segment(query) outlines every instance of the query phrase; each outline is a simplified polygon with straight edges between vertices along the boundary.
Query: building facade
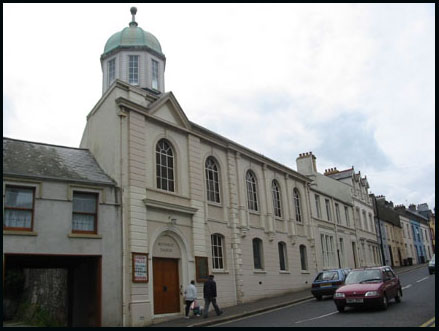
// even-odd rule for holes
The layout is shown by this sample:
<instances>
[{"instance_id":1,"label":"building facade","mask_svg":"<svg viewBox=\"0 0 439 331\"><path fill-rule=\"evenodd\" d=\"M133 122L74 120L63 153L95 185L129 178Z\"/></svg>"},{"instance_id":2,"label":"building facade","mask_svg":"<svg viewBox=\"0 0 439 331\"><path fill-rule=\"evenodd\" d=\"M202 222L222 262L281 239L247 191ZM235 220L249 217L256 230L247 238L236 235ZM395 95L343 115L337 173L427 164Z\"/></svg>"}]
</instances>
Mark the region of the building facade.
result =
<instances>
[{"instance_id":1,"label":"building facade","mask_svg":"<svg viewBox=\"0 0 439 331\"><path fill-rule=\"evenodd\" d=\"M32 297L31 304L40 304L45 310L47 302L39 301L44 292L47 297L59 296L59 301L51 302L61 315L59 322L66 326L122 326L121 287L122 282L121 263L121 209L119 192L114 181L103 172L89 151L80 149L3 138L3 260L4 274L8 280L18 269L29 277L38 271L44 270L44 278L53 278L56 269L57 290L50 284L32 289L32 284L28 285L32 290ZM10 315L14 315L21 298L17 296L11 298L5 294L11 289L4 283L4 305L11 307Z\"/></svg>"},{"instance_id":2,"label":"building facade","mask_svg":"<svg viewBox=\"0 0 439 331\"><path fill-rule=\"evenodd\" d=\"M395 266L402 266L404 259L407 259L407 253L405 249L405 244L403 238L403 232L399 214L394 208L393 202L388 202L383 195L377 196L371 194L370 196L374 206L374 212L376 219L376 221L378 240L381 246L381 253L384 260L384 265Z\"/></svg>"},{"instance_id":3,"label":"building facade","mask_svg":"<svg viewBox=\"0 0 439 331\"><path fill-rule=\"evenodd\" d=\"M317 269L315 237L310 219L309 190L310 179L299 173L189 121L172 92L164 92L154 87L148 77L153 74L154 45L149 45L151 39L139 37L134 46L118 44L111 37L107 44L112 43L111 51L116 57L116 62L126 66L128 71L146 85L132 84L127 76L122 75L107 86L105 75L112 75L112 66L104 65L107 58L107 45L103 55L103 95L89 114L80 147L90 149L103 169L116 180L122 191L123 210L122 215L123 274L122 301L124 326L141 326L182 314L183 308L182 289L194 279L202 300L202 285L208 273L214 273L218 288L218 300L222 307L308 287ZM145 256L144 274L137 272L137 256ZM136 24L130 24L131 35L143 35ZM132 55L145 59L132 66Z\"/></svg>"},{"instance_id":4,"label":"building facade","mask_svg":"<svg viewBox=\"0 0 439 331\"><path fill-rule=\"evenodd\" d=\"M352 168L341 171L339 171L335 168L325 170L325 176L335 179L349 186L353 205L355 229L359 252L359 264L361 267L382 265L379 251L378 236L377 238L375 219L373 213L373 204L369 194L369 184L366 176L362 177L360 172L356 173L353 166Z\"/></svg>"},{"instance_id":5,"label":"building facade","mask_svg":"<svg viewBox=\"0 0 439 331\"><path fill-rule=\"evenodd\" d=\"M317 247L316 252L317 265L319 270L325 269L344 268L355 268L360 266L362 262L356 234L356 225L354 219L352 198L349 186L337 180L324 175L317 171L316 156L311 152L300 154L296 161L298 172L305 175L311 180L309 197L311 209L311 222Z\"/></svg>"}]
</instances>

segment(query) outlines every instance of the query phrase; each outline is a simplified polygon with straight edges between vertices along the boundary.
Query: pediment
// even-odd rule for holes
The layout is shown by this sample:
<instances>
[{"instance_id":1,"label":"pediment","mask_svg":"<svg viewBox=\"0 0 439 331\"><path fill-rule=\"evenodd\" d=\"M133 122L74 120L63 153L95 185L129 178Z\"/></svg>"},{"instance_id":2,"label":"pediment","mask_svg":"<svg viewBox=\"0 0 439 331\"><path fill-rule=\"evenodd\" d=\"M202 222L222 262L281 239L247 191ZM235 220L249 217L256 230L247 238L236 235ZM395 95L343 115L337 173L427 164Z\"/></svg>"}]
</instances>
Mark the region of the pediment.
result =
<instances>
[{"instance_id":1,"label":"pediment","mask_svg":"<svg viewBox=\"0 0 439 331\"><path fill-rule=\"evenodd\" d=\"M190 122L181 108L172 92L169 92L150 106L148 113L151 115L174 125L188 129L190 129Z\"/></svg>"}]
</instances>

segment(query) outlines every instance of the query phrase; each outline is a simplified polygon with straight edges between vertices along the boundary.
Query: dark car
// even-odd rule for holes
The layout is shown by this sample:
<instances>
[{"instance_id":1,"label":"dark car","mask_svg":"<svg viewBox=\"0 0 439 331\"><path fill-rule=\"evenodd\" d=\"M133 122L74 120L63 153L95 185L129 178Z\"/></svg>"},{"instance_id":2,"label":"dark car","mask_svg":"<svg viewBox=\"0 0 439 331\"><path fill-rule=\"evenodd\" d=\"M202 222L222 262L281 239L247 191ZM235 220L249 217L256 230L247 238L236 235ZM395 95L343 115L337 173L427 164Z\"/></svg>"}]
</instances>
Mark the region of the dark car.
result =
<instances>
[{"instance_id":1,"label":"dark car","mask_svg":"<svg viewBox=\"0 0 439 331\"><path fill-rule=\"evenodd\" d=\"M323 295L330 295L332 296L339 287L344 284L345 279L350 270L351 269L336 269L332 270L325 270L318 273L315 278L312 284L311 292L317 300L322 300Z\"/></svg>"},{"instance_id":2,"label":"dark car","mask_svg":"<svg viewBox=\"0 0 439 331\"><path fill-rule=\"evenodd\" d=\"M398 277L388 265L383 267L376 267L352 270L346 278L345 285L340 287L335 293L333 298L336 306L339 312L343 312L346 306L353 307L378 307L383 309L387 309L390 300L394 298L397 303L401 301L402 293L402 289L400 281Z\"/></svg>"},{"instance_id":3,"label":"dark car","mask_svg":"<svg viewBox=\"0 0 439 331\"><path fill-rule=\"evenodd\" d=\"M435 253L429 262L428 264L428 268L429 272L430 275L435 272Z\"/></svg>"}]
</instances>

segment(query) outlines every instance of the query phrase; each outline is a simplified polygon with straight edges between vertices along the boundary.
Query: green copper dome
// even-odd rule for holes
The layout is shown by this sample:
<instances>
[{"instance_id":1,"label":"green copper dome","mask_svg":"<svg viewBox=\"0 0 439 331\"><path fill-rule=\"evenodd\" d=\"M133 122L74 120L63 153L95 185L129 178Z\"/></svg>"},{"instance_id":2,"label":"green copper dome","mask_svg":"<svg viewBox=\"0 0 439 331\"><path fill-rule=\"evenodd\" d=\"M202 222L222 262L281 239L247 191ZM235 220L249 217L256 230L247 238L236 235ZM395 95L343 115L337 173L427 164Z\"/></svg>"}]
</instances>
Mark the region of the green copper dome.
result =
<instances>
[{"instance_id":1,"label":"green copper dome","mask_svg":"<svg viewBox=\"0 0 439 331\"><path fill-rule=\"evenodd\" d=\"M134 19L130 22L129 27L124 28L123 30L112 35L108 40L105 45L103 56L112 51L119 48L131 48L129 47L144 48L142 47L148 48L158 53L158 55L165 56L162 52L161 46L159 42L155 36L148 32L137 26L137 22L135 22L134 17L137 10L134 6L131 10Z\"/></svg>"}]
</instances>

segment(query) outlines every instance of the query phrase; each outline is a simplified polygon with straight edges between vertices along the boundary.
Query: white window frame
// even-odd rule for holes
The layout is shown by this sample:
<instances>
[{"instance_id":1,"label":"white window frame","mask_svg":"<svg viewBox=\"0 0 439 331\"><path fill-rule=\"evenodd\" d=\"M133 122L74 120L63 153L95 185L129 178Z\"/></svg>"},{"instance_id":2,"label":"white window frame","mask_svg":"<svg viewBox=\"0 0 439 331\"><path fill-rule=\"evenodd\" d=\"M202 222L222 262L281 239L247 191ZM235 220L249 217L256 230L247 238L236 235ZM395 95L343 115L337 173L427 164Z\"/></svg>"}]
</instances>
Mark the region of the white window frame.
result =
<instances>
[{"instance_id":1,"label":"white window frame","mask_svg":"<svg viewBox=\"0 0 439 331\"><path fill-rule=\"evenodd\" d=\"M282 217L281 202L281 196L279 184L276 180L273 180L272 183L272 192L273 208L275 217L281 218Z\"/></svg>"},{"instance_id":2,"label":"white window frame","mask_svg":"<svg viewBox=\"0 0 439 331\"><path fill-rule=\"evenodd\" d=\"M153 89L158 90L159 88L159 62L153 59L152 60L151 64L152 66L152 85L151 85Z\"/></svg>"},{"instance_id":3,"label":"white window frame","mask_svg":"<svg viewBox=\"0 0 439 331\"><path fill-rule=\"evenodd\" d=\"M211 235L212 260L212 269L215 270L225 270L225 257L224 253L225 241L225 237L219 233L215 233Z\"/></svg>"},{"instance_id":4,"label":"white window frame","mask_svg":"<svg viewBox=\"0 0 439 331\"><path fill-rule=\"evenodd\" d=\"M248 210L257 212L259 211L258 204L257 184L257 180L255 175L252 170L248 170L246 174L247 200L248 198Z\"/></svg>"},{"instance_id":5,"label":"white window frame","mask_svg":"<svg viewBox=\"0 0 439 331\"><path fill-rule=\"evenodd\" d=\"M129 59L128 60L128 80L129 84L135 85L139 85L139 55L128 55ZM136 61L133 60L135 59Z\"/></svg>"},{"instance_id":6,"label":"white window frame","mask_svg":"<svg viewBox=\"0 0 439 331\"><path fill-rule=\"evenodd\" d=\"M298 189L294 187L293 192L293 196L295 204L296 221L300 223L302 223L301 210L300 194Z\"/></svg>"},{"instance_id":7,"label":"white window frame","mask_svg":"<svg viewBox=\"0 0 439 331\"><path fill-rule=\"evenodd\" d=\"M108 85L109 87L116 78L116 58L112 58L114 59L110 59L107 63Z\"/></svg>"},{"instance_id":8,"label":"white window frame","mask_svg":"<svg viewBox=\"0 0 439 331\"><path fill-rule=\"evenodd\" d=\"M211 202L217 203L221 203L220 190L220 184L219 167L217 162L214 157L210 156L206 159L205 164L206 187L207 200Z\"/></svg>"}]
</instances>

